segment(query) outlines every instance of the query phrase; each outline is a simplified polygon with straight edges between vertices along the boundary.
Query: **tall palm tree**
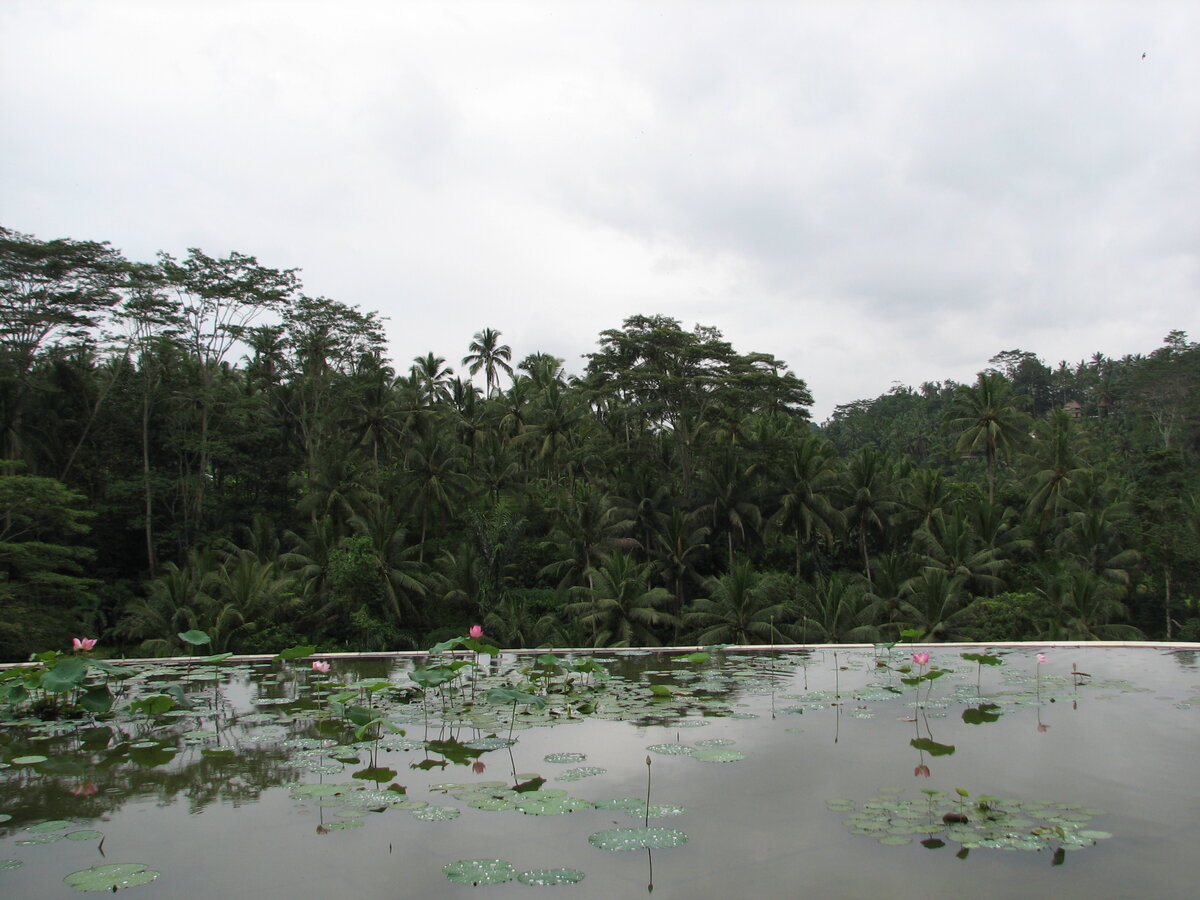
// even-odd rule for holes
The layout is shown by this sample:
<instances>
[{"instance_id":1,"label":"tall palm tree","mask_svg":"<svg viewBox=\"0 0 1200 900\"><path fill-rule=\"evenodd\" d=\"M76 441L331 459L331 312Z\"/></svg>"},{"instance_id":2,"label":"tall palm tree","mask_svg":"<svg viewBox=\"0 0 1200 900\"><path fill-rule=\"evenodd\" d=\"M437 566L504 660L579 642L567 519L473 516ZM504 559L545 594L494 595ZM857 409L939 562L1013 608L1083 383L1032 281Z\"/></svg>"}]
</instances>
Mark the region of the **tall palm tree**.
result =
<instances>
[{"instance_id":1,"label":"tall palm tree","mask_svg":"<svg viewBox=\"0 0 1200 900\"><path fill-rule=\"evenodd\" d=\"M1121 588L1087 568L1076 566L1067 566L1052 573L1044 593L1058 608L1058 618L1051 624L1044 637L1048 639L1075 640L1140 640L1145 638L1138 628L1116 621L1127 616L1126 608L1120 600Z\"/></svg>"},{"instance_id":2,"label":"tall palm tree","mask_svg":"<svg viewBox=\"0 0 1200 900\"><path fill-rule=\"evenodd\" d=\"M812 583L804 586L801 592L800 611L800 622L794 629L801 641L807 643L814 637L824 643L873 642L879 640L879 630L873 617L872 599L861 576L843 572L836 572L827 577L817 576Z\"/></svg>"},{"instance_id":3,"label":"tall palm tree","mask_svg":"<svg viewBox=\"0 0 1200 900\"><path fill-rule=\"evenodd\" d=\"M953 510L949 512L940 511L933 516L928 526L918 529L913 536L913 546L925 570L940 570L952 577L962 578L965 584L994 593L1004 585L999 575L1005 565L995 550L981 545L970 525L968 516L963 512Z\"/></svg>"},{"instance_id":4,"label":"tall palm tree","mask_svg":"<svg viewBox=\"0 0 1200 900\"><path fill-rule=\"evenodd\" d=\"M727 643L743 644L787 641L779 626L794 616L787 602L786 576L765 577L756 572L748 560L738 560L729 572L719 578L708 580L709 598L698 598L684 617L685 624L698 628L696 642L700 644Z\"/></svg>"},{"instance_id":5,"label":"tall palm tree","mask_svg":"<svg viewBox=\"0 0 1200 900\"><path fill-rule=\"evenodd\" d=\"M994 372L982 372L974 386L961 385L955 392L953 405L949 414L948 426L959 433L955 451L962 454L983 453L986 464L989 500L995 500L995 470L998 457L1024 444L1028 437L1028 417L1019 409L1011 383L1004 375Z\"/></svg>"},{"instance_id":6,"label":"tall palm tree","mask_svg":"<svg viewBox=\"0 0 1200 900\"><path fill-rule=\"evenodd\" d=\"M696 519L708 523L714 536L724 535L729 569L734 565L734 543L743 546L758 537L764 519L757 501L754 467L745 465L734 448L727 448L710 468L703 469L701 491L707 501L695 511Z\"/></svg>"},{"instance_id":7,"label":"tall palm tree","mask_svg":"<svg viewBox=\"0 0 1200 900\"><path fill-rule=\"evenodd\" d=\"M421 396L426 407L432 407L449 398L448 383L454 369L445 366L446 360L430 352L423 357L415 357L410 372L420 386Z\"/></svg>"},{"instance_id":8,"label":"tall palm tree","mask_svg":"<svg viewBox=\"0 0 1200 900\"><path fill-rule=\"evenodd\" d=\"M1025 513L1037 522L1037 532L1042 532L1048 524L1063 514L1068 507L1067 498L1073 483L1087 468L1083 465L1078 452L1078 435L1074 420L1065 410L1056 409L1048 416L1046 433L1038 435L1033 447L1032 458L1036 471L1030 480L1032 489Z\"/></svg>"},{"instance_id":9,"label":"tall palm tree","mask_svg":"<svg viewBox=\"0 0 1200 900\"><path fill-rule=\"evenodd\" d=\"M490 399L499 388L498 372L502 371L512 378L513 370L511 364L511 349L508 345L499 343L500 332L488 327L473 336L468 355L462 359L462 365L467 366L470 374L475 376L481 369L485 372L486 388L485 396Z\"/></svg>"},{"instance_id":10,"label":"tall palm tree","mask_svg":"<svg viewBox=\"0 0 1200 900\"><path fill-rule=\"evenodd\" d=\"M872 445L866 445L852 455L843 474L841 487L843 502L842 512L851 530L856 536L868 590L872 581L869 546L869 541L872 534L882 537L886 535L891 517L899 507L895 499L894 466L892 459Z\"/></svg>"},{"instance_id":11,"label":"tall palm tree","mask_svg":"<svg viewBox=\"0 0 1200 900\"><path fill-rule=\"evenodd\" d=\"M943 569L925 568L922 573L906 582L902 595L901 607L902 625L922 631L921 641L952 640L958 636L957 627L966 620L971 601L970 595L966 590L964 577L952 575Z\"/></svg>"},{"instance_id":12,"label":"tall palm tree","mask_svg":"<svg viewBox=\"0 0 1200 900\"><path fill-rule=\"evenodd\" d=\"M770 521L778 530L791 532L795 539L795 578L800 579L803 549L814 545L820 535L832 544L834 532L840 532L845 526L845 515L833 505L830 498L836 486L837 472L834 448L828 442L806 435L792 449L779 473L782 478L782 488L777 500L777 508Z\"/></svg>"},{"instance_id":13,"label":"tall palm tree","mask_svg":"<svg viewBox=\"0 0 1200 900\"><path fill-rule=\"evenodd\" d=\"M660 635L667 629L676 626L676 617L664 610L672 600L670 592L660 587L650 588L647 580L649 565L636 563L630 555L616 550L605 558L602 564L589 572L592 586L579 592L583 599L566 607L567 614L574 617L592 634L591 646L658 646L662 644Z\"/></svg>"}]
</instances>

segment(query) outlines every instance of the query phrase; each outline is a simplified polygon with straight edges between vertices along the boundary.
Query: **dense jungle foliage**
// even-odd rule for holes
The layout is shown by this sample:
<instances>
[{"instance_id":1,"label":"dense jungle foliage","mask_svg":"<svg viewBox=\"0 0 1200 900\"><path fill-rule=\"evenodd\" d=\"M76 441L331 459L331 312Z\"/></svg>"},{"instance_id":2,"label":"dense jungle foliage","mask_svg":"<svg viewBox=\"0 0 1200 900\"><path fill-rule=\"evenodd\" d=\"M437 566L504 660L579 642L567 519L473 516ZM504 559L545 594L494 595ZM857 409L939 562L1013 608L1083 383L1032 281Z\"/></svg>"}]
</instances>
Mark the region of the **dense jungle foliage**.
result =
<instances>
[{"instance_id":1,"label":"dense jungle foliage","mask_svg":"<svg viewBox=\"0 0 1200 900\"><path fill-rule=\"evenodd\" d=\"M0 659L15 660L88 634L110 655L185 652L177 633L198 627L213 637L212 651L273 651L298 643L357 650L420 648L479 621L496 644L570 646L875 641L914 631L921 640L1200 638L1200 347L1175 330L1151 353L1046 366L1032 351L1005 350L973 384L932 382L840 407L819 427L810 422L807 385L769 353L738 353L715 329L638 315L601 334L578 377L545 352L515 359L498 330L481 329L459 362L428 353L399 373L385 356L380 318L338 301L305 296L296 271L270 269L251 256L160 255L154 264L130 262L104 242L48 240L0 229Z\"/></svg>"}]
</instances>

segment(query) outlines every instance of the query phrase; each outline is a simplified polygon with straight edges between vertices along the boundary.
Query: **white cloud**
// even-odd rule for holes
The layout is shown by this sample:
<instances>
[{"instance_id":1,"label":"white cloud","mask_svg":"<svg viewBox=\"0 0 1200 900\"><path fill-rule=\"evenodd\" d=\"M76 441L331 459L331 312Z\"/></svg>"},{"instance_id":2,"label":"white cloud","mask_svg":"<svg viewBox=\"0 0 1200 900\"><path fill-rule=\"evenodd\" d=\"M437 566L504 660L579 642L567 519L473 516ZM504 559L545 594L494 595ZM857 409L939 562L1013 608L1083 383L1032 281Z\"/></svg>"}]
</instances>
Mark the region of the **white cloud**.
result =
<instances>
[{"instance_id":1,"label":"white cloud","mask_svg":"<svg viewBox=\"0 0 1200 900\"><path fill-rule=\"evenodd\" d=\"M389 315L395 365L431 350L456 364L476 329L498 327L519 356L537 350L562 355L575 370L601 331L638 312L719 326L740 350L762 349L788 361L816 392L818 418L838 403L882 393L893 381L968 380L995 352L1020 346L1055 361L1151 350L1170 327L1196 331L1200 106L1200 10L1188 3L569 3L76 2L12 0L0 8L0 113L11 126L0 156L4 225L45 236L107 239L138 259L195 245L215 254L237 249L272 265L303 267L307 289Z\"/></svg>"}]
</instances>

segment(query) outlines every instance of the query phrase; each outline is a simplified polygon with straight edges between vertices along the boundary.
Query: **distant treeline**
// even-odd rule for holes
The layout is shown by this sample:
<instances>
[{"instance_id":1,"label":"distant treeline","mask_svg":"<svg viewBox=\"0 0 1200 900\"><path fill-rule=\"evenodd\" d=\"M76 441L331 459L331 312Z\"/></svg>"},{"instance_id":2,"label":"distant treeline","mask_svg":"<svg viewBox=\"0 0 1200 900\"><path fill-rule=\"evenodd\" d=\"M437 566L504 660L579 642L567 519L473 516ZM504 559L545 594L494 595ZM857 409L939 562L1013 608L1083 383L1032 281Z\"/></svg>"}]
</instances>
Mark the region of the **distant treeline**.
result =
<instances>
[{"instance_id":1,"label":"distant treeline","mask_svg":"<svg viewBox=\"0 0 1200 900\"><path fill-rule=\"evenodd\" d=\"M1175 331L1148 354L1046 365L1031 351L1002 351L972 385L932 382L840 407L822 427L812 424L806 384L770 353L736 351L716 329L639 315L600 335L580 377L567 377L560 359L537 351L516 360L497 329L481 328L460 359L426 354L399 373L387 358L380 318L338 301L304 295L297 271L264 267L253 256L160 255L154 264L129 262L104 242L49 240L0 229L0 659L16 659L88 635L110 654L183 652L177 633L197 628L213 636L212 651L270 651L305 642L327 650L420 648L479 622L500 646L601 646L731 642L938 640L1200 638L1200 347Z\"/></svg>"}]
</instances>

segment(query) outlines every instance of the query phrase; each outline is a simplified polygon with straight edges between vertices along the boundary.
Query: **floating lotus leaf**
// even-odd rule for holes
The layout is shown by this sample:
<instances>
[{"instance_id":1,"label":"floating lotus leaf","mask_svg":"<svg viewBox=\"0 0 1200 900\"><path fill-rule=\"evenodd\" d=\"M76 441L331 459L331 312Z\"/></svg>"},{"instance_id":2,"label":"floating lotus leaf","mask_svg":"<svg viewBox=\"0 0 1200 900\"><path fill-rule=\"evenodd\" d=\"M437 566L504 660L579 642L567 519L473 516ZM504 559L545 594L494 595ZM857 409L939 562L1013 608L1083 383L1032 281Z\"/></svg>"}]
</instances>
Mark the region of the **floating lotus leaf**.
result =
<instances>
[{"instance_id":1,"label":"floating lotus leaf","mask_svg":"<svg viewBox=\"0 0 1200 900\"><path fill-rule=\"evenodd\" d=\"M15 842L17 846L25 846L47 844L57 842L63 839L63 834L51 833L53 834L34 834L27 838L21 839Z\"/></svg>"},{"instance_id":2,"label":"floating lotus leaf","mask_svg":"<svg viewBox=\"0 0 1200 900\"><path fill-rule=\"evenodd\" d=\"M611 851L631 851L652 848L665 848L677 846L687 843L687 835L679 830L656 826L639 828L619 828L600 831L589 836L589 843L598 848Z\"/></svg>"},{"instance_id":3,"label":"floating lotus leaf","mask_svg":"<svg viewBox=\"0 0 1200 900\"><path fill-rule=\"evenodd\" d=\"M719 738L701 740L696 742L696 747L709 748L727 747L733 745L737 742L731 739Z\"/></svg>"},{"instance_id":4,"label":"floating lotus leaf","mask_svg":"<svg viewBox=\"0 0 1200 900\"><path fill-rule=\"evenodd\" d=\"M509 861L498 859L458 860L443 867L443 871L451 882L472 886L505 883L513 880L518 876L515 868Z\"/></svg>"},{"instance_id":5,"label":"floating lotus leaf","mask_svg":"<svg viewBox=\"0 0 1200 900\"><path fill-rule=\"evenodd\" d=\"M461 811L455 807L443 806L426 806L420 809L414 809L411 813L413 817L423 821L447 821L455 819L461 815Z\"/></svg>"},{"instance_id":6,"label":"floating lotus leaf","mask_svg":"<svg viewBox=\"0 0 1200 900\"><path fill-rule=\"evenodd\" d=\"M685 807L669 804L652 804L647 808L643 802L636 807L624 810L632 817L637 818L645 817L652 818L663 818L680 816L686 812Z\"/></svg>"},{"instance_id":7,"label":"floating lotus leaf","mask_svg":"<svg viewBox=\"0 0 1200 900\"><path fill-rule=\"evenodd\" d=\"M726 763L739 761L746 759L745 754L735 750L716 748L708 748L694 751L693 758L706 762L719 763Z\"/></svg>"},{"instance_id":8,"label":"floating lotus leaf","mask_svg":"<svg viewBox=\"0 0 1200 900\"><path fill-rule=\"evenodd\" d=\"M65 883L78 891L112 891L152 882L161 874L142 864L107 864L93 867L72 873L64 878Z\"/></svg>"},{"instance_id":9,"label":"floating lotus leaf","mask_svg":"<svg viewBox=\"0 0 1200 900\"><path fill-rule=\"evenodd\" d=\"M581 763L587 760L586 755L581 753L550 753L543 758L545 762L557 764L564 764Z\"/></svg>"},{"instance_id":10,"label":"floating lotus leaf","mask_svg":"<svg viewBox=\"0 0 1200 900\"><path fill-rule=\"evenodd\" d=\"M576 884L583 880L585 876L583 872L575 869L565 868L543 869L526 871L517 875L517 880L526 885L533 886L550 886L566 884Z\"/></svg>"},{"instance_id":11,"label":"floating lotus leaf","mask_svg":"<svg viewBox=\"0 0 1200 900\"><path fill-rule=\"evenodd\" d=\"M474 808L487 811L505 811L517 808L517 804L511 800L497 797L474 799L469 801L469 805Z\"/></svg>"},{"instance_id":12,"label":"floating lotus leaf","mask_svg":"<svg viewBox=\"0 0 1200 900\"><path fill-rule=\"evenodd\" d=\"M347 830L359 828L364 826L364 822L360 819L346 819L346 820L335 822L325 826L329 830Z\"/></svg>"},{"instance_id":13,"label":"floating lotus leaf","mask_svg":"<svg viewBox=\"0 0 1200 900\"><path fill-rule=\"evenodd\" d=\"M29 826L25 830L32 833L42 833L60 831L80 823L69 820L51 820Z\"/></svg>"},{"instance_id":14,"label":"floating lotus leaf","mask_svg":"<svg viewBox=\"0 0 1200 900\"><path fill-rule=\"evenodd\" d=\"M493 737L486 737L467 742L465 746L471 749L488 751L505 748L511 746L513 742L505 738Z\"/></svg>"},{"instance_id":15,"label":"floating lotus leaf","mask_svg":"<svg viewBox=\"0 0 1200 900\"><path fill-rule=\"evenodd\" d=\"M312 797L331 796L343 793L347 790L343 786L320 784L304 784L293 787L291 792L293 797Z\"/></svg>"},{"instance_id":16,"label":"floating lotus leaf","mask_svg":"<svg viewBox=\"0 0 1200 900\"><path fill-rule=\"evenodd\" d=\"M66 835L67 840L80 841L99 839L103 837L103 833L95 830L88 829L71 832Z\"/></svg>"},{"instance_id":17,"label":"floating lotus leaf","mask_svg":"<svg viewBox=\"0 0 1200 900\"><path fill-rule=\"evenodd\" d=\"M609 810L645 810L645 800L643 799L629 797L629 798L606 799L593 802L594 807L598 809Z\"/></svg>"},{"instance_id":18,"label":"floating lotus leaf","mask_svg":"<svg viewBox=\"0 0 1200 900\"><path fill-rule=\"evenodd\" d=\"M572 768L566 771L555 779L562 781L576 781L595 776L604 774L608 771L604 768L589 766Z\"/></svg>"},{"instance_id":19,"label":"floating lotus leaf","mask_svg":"<svg viewBox=\"0 0 1200 900\"><path fill-rule=\"evenodd\" d=\"M0 871L5 871L14 870L21 867L24 863L20 860L14 859L4 859L0 861Z\"/></svg>"},{"instance_id":20,"label":"floating lotus leaf","mask_svg":"<svg viewBox=\"0 0 1200 900\"><path fill-rule=\"evenodd\" d=\"M675 743L657 744L647 746L646 750L653 753L666 756L692 756L695 752L693 748L686 745Z\"/></svg>"},{"instance_id":21,"label":"floating lotus leaf","mask_svg":"<svg viewBox=\"0 0 1200 900\"><path fill-rule=\"evenodd\" d=\"M48 758L42 755L29 755L13 758L11 761L13 765L35 765L41 763L46 762Z\"/></svg>"}]
</instances>

